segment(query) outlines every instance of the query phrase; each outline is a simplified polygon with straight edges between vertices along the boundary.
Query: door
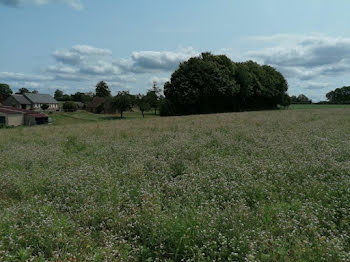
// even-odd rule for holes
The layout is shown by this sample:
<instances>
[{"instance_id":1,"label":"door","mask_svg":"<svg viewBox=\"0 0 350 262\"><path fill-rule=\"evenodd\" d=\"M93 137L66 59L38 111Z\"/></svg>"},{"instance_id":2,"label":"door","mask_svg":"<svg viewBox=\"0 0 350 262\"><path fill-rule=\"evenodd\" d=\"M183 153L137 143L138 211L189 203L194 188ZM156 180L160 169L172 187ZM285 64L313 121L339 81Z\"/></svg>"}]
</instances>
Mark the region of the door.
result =
<instances>
[{"instance_id":1,"label":"door","mask_svg":"<svg viewBox=\"0 0 350 262\"><path fill-rule=\"evenodd\" d=\"M2 124L6 124L6 120L5 116L0 116L0 126Z\"/></svg>"}]
</instances>

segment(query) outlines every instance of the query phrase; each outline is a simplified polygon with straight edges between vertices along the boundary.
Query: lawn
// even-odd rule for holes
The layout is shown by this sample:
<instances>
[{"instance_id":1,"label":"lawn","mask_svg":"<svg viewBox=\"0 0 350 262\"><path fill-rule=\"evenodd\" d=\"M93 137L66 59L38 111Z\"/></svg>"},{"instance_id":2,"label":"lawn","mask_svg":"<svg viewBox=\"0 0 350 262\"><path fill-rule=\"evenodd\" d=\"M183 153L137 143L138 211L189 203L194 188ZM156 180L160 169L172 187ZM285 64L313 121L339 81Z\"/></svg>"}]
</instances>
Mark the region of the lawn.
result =
<instances>
[{"instance_id":1,"label":"lawn","mask_svg":"<svg viewBox=\"0 0 350 262\"><path fill-rule=\"evenodd\" d=\"M68 125L73 124L90 123L109 120L120 120L120 114L109 115L99 114L95 114L88 112L84 110L80 110L82 111L62 113L64 112L56 112L50 115L53 125ZM142 115L140 111L135 109L131 112L125 112L123 118L128 119L141 119ZM154 111L150 111L145 113L145 118L149 118L158 117L158 115L154 115Z\"/></svg>"},{"instance_id":2,"label":"lawn","mask_svg":"<svg viewBox=\"0 0 350 262\"><path fill-rule=\"evenodd\" d=\"M290 110L219 114L179 117L100 121L88 119L72 125L65 124L0 130L0 261L248 261L350 261L350 109Z\"/></svg>"},{"instance_id":3,"label":"lawn","mask_svg":"<svg viewBox=\"0 0 350 262\"><path fill-rule=\"evenodd\" d=\"M350 108L350 104L291 104L288 109L294 110L305 109L328 109L345 108Z\"/></svg>"}]
</instances>

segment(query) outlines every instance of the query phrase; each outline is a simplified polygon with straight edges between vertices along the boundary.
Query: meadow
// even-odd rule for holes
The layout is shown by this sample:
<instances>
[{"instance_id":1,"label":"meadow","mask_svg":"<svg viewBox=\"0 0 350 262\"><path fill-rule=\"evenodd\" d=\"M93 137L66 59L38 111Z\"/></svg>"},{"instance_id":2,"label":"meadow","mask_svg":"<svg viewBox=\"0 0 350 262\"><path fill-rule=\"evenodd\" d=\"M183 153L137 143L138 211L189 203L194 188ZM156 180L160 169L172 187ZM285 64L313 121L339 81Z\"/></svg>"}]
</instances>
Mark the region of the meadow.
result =
<instances>
[{"instance_id":1,"label":"meadow","mask_svg":"<svg viewBox=\"0 0 350 262\"><path fill-rule=\"evenodd\" d=\"M288 110L220 114L178 117L102 121L92 120L71 120L54 125L0 130L0 261L350 261L350 108L332 109Z\"/></svg>"}]
</instances>

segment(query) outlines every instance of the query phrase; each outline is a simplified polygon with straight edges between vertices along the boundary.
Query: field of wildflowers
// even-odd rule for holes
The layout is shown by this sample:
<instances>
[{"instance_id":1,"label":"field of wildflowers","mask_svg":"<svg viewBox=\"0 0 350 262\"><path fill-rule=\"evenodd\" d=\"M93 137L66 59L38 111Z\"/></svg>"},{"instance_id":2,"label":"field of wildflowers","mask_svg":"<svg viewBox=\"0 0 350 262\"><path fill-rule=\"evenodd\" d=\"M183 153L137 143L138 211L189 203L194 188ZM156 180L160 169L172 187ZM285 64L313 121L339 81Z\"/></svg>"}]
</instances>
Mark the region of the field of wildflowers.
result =
<instances>
[{"instance_id":1,"label":"field of wildflowers","mask_svg":"<svg viewBox=\"0 0 350 262\"><path fill-rule=\"evenodd\" d=\"M323 109L319 110L288 110L129 120L106 121L77 124L0 130L0 261L350 261L350 109Z\"/></svg>"}]
</instances>

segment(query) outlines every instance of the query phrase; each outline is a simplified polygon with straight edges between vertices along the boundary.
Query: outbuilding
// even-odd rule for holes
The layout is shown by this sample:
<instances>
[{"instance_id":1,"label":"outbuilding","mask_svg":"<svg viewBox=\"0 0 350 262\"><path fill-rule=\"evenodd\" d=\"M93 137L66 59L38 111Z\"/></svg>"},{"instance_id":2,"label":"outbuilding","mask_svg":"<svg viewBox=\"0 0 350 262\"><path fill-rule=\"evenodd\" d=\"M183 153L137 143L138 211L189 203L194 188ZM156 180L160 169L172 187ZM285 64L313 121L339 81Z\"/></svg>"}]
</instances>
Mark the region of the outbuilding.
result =
<instances>
[{"instance_id":1,"label":"outbuilding","mask_svg":"<svg viewBox=\"0 0 350 262\"><path fill-rule=\"evenodd\" d=\"M0 124L11 126L30 125L28 126L36 125L47 124L49 123L49 119L48 115L39 113L33 111L21 109L17 109L12 107L4 106L0 106Z\"/></svg>"},{"instance_id":2,"label":"outbuilding","mask_svg":"<svg viewBox=\"0 0 350 262\"><path fill-rule=\"evenodd\" d=\"M12 126L19 126L24 124L24 114L20 112L16 111L8 110L5 108L0 108L0 125L3 124L3 125Z\"/></svg>"}]
</instances>

